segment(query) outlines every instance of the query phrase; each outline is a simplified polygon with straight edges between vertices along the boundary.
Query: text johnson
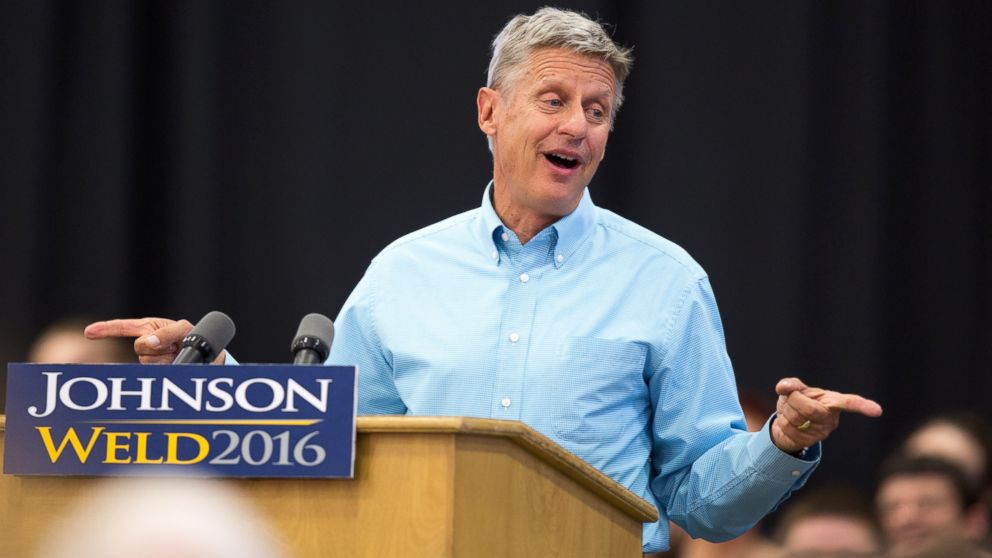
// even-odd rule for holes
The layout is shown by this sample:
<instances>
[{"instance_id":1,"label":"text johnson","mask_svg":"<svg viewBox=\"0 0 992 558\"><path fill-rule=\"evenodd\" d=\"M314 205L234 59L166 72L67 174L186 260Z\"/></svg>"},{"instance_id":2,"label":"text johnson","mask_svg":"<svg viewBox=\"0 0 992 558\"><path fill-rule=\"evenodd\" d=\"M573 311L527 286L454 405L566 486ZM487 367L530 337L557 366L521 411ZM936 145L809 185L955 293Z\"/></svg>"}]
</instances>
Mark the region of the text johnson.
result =
<instances>
[{"instance_id":1,"label":"text johnson","mask_svg":"<svg viewBox=\"0 0 992 558\"><path fill-rule=\"evenodd\" d=\"M328 392L332 379L316 379L316 391L310 391L292 378L281 382L267 378L255 378L237 379L229 377L211 378L188 378L181 380L182 385L168 378L113 378L77 377L59 384L61 372L45 372L47 383L44 411L40 411L35 404L28 408L29 415L39 418L51 415L58 405L77 411L89 411L102 408L107 411L125 411L131 408L138 411L173 411L178 404L199 412L224 412L236 407L250 412L264 413L279 409L283 412L298 413L297 403L301 400L321 412L327 412ZM125 381L131 382L132 389L125 389ZM125 399L133 407L125 406ZM251 400L247 393L252 390Z\"/></svg>"}]
</instances>

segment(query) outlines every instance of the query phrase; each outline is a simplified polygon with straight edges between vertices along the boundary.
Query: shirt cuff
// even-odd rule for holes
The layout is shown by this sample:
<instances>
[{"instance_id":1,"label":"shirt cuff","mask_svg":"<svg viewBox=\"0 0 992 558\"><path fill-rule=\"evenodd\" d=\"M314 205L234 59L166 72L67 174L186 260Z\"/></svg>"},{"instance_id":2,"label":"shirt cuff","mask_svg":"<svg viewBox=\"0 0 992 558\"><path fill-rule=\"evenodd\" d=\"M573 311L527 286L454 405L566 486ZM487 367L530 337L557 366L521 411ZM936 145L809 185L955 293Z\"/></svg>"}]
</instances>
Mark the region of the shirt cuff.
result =
<instances>
[{"instance_id":1,"label":"shirt cuff","mask_svg":"<svg viewBox=\"0 0 992 558\"><path fill-rule=\"evenodd\" d=\"M774 413L757 435L752 437L749 447L756 471L763 477L771 481L785 485L792 485L794 489L802 486L811 473L819 464L822 453L822 445L818 443L806 449L803 455L799 457L786 453L777 447L772 441L770 430L770 426L775 417Z\"/></svg>"}]
</instances>

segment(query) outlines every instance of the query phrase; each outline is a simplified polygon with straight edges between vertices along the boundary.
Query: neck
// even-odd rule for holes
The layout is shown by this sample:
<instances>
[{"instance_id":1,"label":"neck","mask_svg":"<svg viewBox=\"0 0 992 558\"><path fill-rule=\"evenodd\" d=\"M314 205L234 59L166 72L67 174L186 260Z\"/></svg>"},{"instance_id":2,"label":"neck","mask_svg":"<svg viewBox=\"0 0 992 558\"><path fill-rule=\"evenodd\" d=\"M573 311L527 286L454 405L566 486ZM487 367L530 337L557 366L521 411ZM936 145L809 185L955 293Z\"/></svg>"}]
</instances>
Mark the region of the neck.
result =
<instances>
[{"instance_id":1,"label":"neck","mask_svg":"<svg viewBox=\"0 0 992 558\"><path fill-rule=\"evenodd\" d=\"M501 188L495 181L491 193L491 202L496 213L504 225L515 233L521 244L525 244L543 230L559 220L561 216L548 213L543 213L514 203L508 192Z\"/></svg>"}]
</instances>

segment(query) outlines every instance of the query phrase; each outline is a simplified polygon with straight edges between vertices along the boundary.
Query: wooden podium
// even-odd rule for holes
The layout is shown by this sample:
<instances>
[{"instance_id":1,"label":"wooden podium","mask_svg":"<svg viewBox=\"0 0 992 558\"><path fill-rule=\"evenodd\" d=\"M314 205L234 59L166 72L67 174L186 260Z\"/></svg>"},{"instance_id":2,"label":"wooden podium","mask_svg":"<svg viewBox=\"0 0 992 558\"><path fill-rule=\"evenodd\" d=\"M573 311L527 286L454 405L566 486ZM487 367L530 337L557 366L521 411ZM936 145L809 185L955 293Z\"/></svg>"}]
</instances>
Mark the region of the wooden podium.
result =
<instances>
[{"instance_id":1,"label":"wooden podium","mask_svg":"<svg viewBox=\"0 0 992 558\"><path fill-rule=\"evenodd\" d=\"M432 558L537 557L641 557L642 523L658 520L655 508L532 429L519 422L453 417L358 417L355 479L225 479L241 489L273 526L293 558L344 557L428 557ZM52 518L97 484L95 479L79 477L28 477L1 475L0 480L0 557L31 557ZM5 418L0 415L0 457L3 452Z\"/></svg>"}]
</instances>

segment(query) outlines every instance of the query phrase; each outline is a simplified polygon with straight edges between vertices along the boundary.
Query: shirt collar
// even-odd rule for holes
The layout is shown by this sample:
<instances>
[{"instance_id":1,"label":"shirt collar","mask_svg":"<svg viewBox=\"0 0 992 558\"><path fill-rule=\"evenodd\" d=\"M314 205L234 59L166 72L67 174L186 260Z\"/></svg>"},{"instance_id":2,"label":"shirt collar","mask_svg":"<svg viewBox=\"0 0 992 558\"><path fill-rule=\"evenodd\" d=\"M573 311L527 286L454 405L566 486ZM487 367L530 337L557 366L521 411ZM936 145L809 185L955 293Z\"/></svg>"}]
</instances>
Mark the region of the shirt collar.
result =
<instances>
[{"instance_id":1,"label":"shirt collar","mask_svg":"<svg viewBox=\"0 0 992 558\"><path fill-rule=\"evenodd\" d=\"M587 238L593 230L596 222L596 207L593 203L587 187L578 206L574 211L560 219L552 225L558 231L558 241L555 249L554 262L557 269L568 262L578 248Z\"/></svg>"},{"instance_id":2,"label":"shirt collar","mask_svg":"<svg viewBox=\"0 0 992 558\"><path fill-rule=\"evenodd\" d=\"M577 208L551 225L556 230L558 238L554 253L554 264L556 268L562 267L571 257L592 231L596 221L596 208L587 187ZM475 233L486 257L498 265L500 259L499 250L494 240L504 227L491 202L492 181L490 181L483 194L480 210L480 217L477 221Z\"/></svg>"}]
</instances>

